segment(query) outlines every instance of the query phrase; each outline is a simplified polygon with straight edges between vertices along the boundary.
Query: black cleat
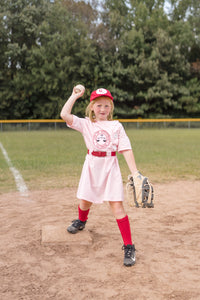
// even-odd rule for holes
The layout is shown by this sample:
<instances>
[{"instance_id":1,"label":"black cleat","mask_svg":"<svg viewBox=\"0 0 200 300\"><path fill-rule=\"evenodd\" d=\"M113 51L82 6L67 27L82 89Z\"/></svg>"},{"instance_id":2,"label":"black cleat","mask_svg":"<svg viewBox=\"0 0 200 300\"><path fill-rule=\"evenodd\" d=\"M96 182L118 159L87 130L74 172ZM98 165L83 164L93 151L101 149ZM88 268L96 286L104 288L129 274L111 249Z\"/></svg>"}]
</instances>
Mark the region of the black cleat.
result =
<instances>
[{"instance_id":1,"label":"black cleat","mask_svg":"<svg viewBox=\"0 0 200 300\"><path fill-rule=\"evenodd\" d=\"M122 248L124 251L124 265L126 266L130 266L134 265L136 261L135 253L136 249L135 251L135 246L133 245L126 245L125 247L125 244Z\"/></svg>"},{"instance_id":2,"label":"black cleat","mask_svg":"<svg viewBox=\"0 0 200 300\"><path fill-rule=\"evenodd\" d=\"M85 227L86 222L87 221L83 222L78 219L76 221L75 219L72 223L67 229L68 232L74 234L78 232L80 229L80 231L84 229Z\"/></svg>"}]
</instances>

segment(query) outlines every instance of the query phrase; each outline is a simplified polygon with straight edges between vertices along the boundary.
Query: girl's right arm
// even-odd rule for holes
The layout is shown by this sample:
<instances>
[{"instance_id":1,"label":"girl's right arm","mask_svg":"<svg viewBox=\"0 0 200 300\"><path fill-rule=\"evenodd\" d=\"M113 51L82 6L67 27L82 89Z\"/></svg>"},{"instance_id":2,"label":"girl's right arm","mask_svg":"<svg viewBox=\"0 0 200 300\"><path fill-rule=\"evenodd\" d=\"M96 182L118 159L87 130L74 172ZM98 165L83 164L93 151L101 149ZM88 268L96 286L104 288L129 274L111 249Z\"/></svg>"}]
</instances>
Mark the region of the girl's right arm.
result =
<instances>
[{"instance_id":1,"label":"girl's right arm","mask_svg":"<svg viewBox=\"0 0 200 300\"><path fill-rule=\"evenodd\" d=\"M61 117L68 125L72 125L73 121L73 115L71 113L73 106L77 99L84 95L84 90L80 90L82 91L78 93L75 93L75 88L73 88L73 91L71 95L63 107L60 114Z\"/></svg>"}]
</instances>

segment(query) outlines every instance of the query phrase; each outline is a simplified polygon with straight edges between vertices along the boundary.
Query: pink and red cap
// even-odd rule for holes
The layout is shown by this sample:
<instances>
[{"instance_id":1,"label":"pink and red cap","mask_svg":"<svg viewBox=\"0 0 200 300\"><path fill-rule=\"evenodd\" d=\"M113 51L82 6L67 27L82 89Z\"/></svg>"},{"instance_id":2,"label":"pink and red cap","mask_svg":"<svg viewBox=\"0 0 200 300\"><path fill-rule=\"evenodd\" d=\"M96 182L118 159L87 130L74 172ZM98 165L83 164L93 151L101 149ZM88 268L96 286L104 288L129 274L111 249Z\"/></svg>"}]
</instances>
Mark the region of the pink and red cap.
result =
<instances>
[{"instance_id":1,"label":"pink and red cap","mask_svg":"<svg viewBox=\"0 0 200 300\"><path fill-rule=\"evenodd\" d=\"M107 91L109 90L102 88L100 88L92 92L90 98L90 102L95 99L99 97L109 97L113 102L113 98L110 92L111 91Z\"/></svg>"}]
</instances>

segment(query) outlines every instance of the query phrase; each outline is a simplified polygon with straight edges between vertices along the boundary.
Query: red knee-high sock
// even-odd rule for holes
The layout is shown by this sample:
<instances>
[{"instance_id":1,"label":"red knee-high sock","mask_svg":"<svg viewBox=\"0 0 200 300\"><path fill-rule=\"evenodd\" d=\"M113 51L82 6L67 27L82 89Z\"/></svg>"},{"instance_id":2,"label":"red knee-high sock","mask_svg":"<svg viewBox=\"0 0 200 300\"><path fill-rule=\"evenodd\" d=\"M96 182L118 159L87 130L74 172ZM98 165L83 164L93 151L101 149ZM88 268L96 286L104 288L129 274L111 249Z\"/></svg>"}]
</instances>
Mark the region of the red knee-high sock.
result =
<instances>
[{"instance_id":1,"label":"red knee-high sock","mask_svg":"<svg viewBox=\"0 0 200 300\"><path fill-rule=\"evenodd\" d=\"M132 245L131 231L130 226L129 219L127 215L124 218L120 219L116 219L118 226L122 236L123 241L125 246L129 244L130 245Z\"/></svg>"},{"instance_id":2,"label":"red knee-high sock","mask_svg":"<svg viewBox=\"0 0 200 300\"><path fill-rule=\"evenodd\" d=\"M78 206L79 220L83 222L87 221L89 212L89 209L85 211L80 209L80 207Z\"/></svg>"}]
</instances>

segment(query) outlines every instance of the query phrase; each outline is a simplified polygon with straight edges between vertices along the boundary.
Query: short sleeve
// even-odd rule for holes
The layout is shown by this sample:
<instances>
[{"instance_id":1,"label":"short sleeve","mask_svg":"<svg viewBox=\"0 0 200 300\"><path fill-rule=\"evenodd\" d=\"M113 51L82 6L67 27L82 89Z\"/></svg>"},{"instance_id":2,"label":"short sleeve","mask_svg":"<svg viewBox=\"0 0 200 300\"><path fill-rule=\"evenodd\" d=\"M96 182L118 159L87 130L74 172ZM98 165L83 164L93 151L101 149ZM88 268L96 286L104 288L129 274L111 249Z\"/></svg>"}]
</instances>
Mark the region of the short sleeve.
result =
<instances>
[{"instance_id":1,"label":"short sleeve","mask_svg":"<svg viewBox=\"0 0 200 300\"><path fill-rule=\"evenodd\" d=\"M85 125L85 120L84 118L80 118L74 115L73 116L73 121L72 125L67 124L68 127L76 130L82 133L83 133L84 123Z\"/></svg>"},{"instance_id":2,"label":"short sleeve","mask_svg":"<svg viewBox=\"0 0 200 300\"><path fill-rule=\"evenodd\" d=\"M125 131L123 126L121 124L120 122L121 127L120 125L119 136L118 152L121 152L125 150L131 150L132 148L130 141Z\"/></svg>"}]
</instances>

